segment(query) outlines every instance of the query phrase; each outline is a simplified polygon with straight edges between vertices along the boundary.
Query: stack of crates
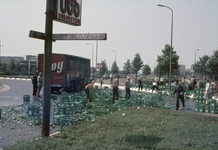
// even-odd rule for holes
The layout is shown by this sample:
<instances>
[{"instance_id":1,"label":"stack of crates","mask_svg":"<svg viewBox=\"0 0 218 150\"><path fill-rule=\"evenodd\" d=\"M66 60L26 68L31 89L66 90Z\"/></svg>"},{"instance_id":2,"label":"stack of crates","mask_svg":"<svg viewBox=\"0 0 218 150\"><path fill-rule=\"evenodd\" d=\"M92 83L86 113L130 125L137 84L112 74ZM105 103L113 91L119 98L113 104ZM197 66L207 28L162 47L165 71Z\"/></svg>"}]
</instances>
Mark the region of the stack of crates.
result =
<instances>
[{"instance_id":1,"label":"stack of crates","mask_svg":"<svg viewBox=\"0 0 218 150\"><path fill-rule=\"evenodd\" d=\"M29 116L31 116L38 115L40 110L40 106L36 105L28 105L27 108L28 106L27 112Z\"/></svg>"}]
</instances>

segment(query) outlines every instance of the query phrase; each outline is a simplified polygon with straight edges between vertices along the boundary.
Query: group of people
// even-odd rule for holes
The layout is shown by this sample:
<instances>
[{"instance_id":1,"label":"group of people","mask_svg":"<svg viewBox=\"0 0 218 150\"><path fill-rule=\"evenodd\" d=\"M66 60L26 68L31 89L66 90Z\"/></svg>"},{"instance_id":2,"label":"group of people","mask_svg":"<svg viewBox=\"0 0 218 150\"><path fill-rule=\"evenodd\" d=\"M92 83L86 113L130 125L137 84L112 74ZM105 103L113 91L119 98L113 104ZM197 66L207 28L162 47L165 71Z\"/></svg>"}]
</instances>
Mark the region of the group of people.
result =
<instances>
[{"instance_id":1,"label":"group of people","mask_svg":"<svg viewBox=\"0 0 218 150\"><path fill-rule=\"evenodd\" d=\"M32 79L33 91L33 96L36 96L41 97L40 94L41 89L42 89L43 84L42 75L40 71L39 74L36 72Z\"/></svg>"},{"instance_id":2,"label":"group of people","mask_svg":"<svg viewBox=\"0 0 218 150\"><path fill-rule=\"evenodd\" d=\"M173 98L175 94L176 96L176 110L180 109L179 108L179 100L180 98L183 106L184 107L185 107L185 103L184 98L185 87L183 87L184 84L190 87L191 89L200 88L200 83L199 79L195 79L194 75L192 80L187 82L185 79L186 78L180 79L175 81L175 85L173 94ZM207 79L205 89L205 93L204 97L206 100L206 104L209 105L210 101L209 102L209 97L211 86L213 86L214 92L214 96L217 96L217 89L218 87L217 82L212 80L211 85L209 82ZM117 100L119 97L119 80L120 76L118 75L116 75L116 77L113 81L113 77L110 81L112 83L113 91L113 96L112 103L114 103L116 98ZM131 81L132 76L127 75L127 77L124 81L124 86L126 94L125 98L128 99L129 99L131 95L130 92L131 87L133 84ZM155 78L155 82L153 82L152 93L155 88L158 90L159 90L158 85L159 87L159 84L163 86L164 77L160 77L160 81L159 83L159 78L157 75ZM95 82L93 80L92 83L86 86L85 90L89 99L90 102L90 90L93 86ZM138 91L142 90L143 88L142 84L143 84L142 78L140 78L137 83L138 83ZM103 82L103 79L101 79L100 83L102 86Z\"/></svg>"}]
</instances>

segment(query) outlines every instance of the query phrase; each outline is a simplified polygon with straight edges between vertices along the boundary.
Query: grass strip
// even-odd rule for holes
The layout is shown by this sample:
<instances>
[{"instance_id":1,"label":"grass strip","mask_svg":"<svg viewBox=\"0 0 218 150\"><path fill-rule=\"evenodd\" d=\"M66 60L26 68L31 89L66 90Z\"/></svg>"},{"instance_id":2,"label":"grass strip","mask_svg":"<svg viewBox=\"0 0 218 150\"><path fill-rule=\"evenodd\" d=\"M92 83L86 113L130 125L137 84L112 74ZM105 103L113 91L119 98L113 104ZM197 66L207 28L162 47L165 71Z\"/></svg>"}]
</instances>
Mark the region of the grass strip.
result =
<instances>
[{"instance_id":1,"label":"grass strip","mask_svg":"<svg viewBox=\"0 0 218 150\"><path fill-rule=\"evenodd\" d=\"M115 112L111 115L107 115L100 117L94 121L90 122L82 122L74 126L68 126L59 135L52 137L44 138L30 142L22 143L22 142L9 147L3 148L7 150L14 149L30 150L31 149L56 149L60 150L75 149L94 149L98 150L111 149L218 149L218 128L217 124L218 118L199 115L195 114L183 113L175 111L163 110L154 108L142 107L138 108L137 106L119 110Z\"/></svg>"}]
</instances>

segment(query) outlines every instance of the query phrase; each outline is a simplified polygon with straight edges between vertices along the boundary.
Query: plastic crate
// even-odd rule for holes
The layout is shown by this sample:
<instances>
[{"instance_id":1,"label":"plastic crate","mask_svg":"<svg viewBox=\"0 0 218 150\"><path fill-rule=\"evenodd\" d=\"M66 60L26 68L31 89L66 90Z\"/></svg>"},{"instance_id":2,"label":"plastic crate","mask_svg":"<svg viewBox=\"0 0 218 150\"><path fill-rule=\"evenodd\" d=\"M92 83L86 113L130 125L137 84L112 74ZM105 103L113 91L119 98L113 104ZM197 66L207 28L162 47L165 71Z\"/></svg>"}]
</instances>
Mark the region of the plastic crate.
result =
<instances>
[{"instance_id":1,"label":"plastic crate","mask_svg":"<svg viewBox=\"0 0 218 150\"><path fill-rule=\"evenodd\" d=\"M199 104L196 104L194 108L195 111L198 112L199 112Z\"/></svg>"},{"instance_id":2,"label":"plastic crate","mask_svg":"<svg viewBox=\"0 0 218 150\"><path fill-rule=\"evenodd\" d=\"M27 112L29 116L33 116L39 114L40 107L37 105L29 105L27 111Z\"/></svg>"},{"instance_id":3,"label":"plastic crate","mask_svg":"<svg viewBox=\"0 0 218 150\"><path fill-rule=\"evenodd\" d=\"M210 113L210 106L209 105L205 105L205 113Z\"/></svg>"},{"instance_id":4,"label":"plastic crate","mask_svg":"<svg viewBox=\"0 0 218 150\"><path fill-rule=\"evenodd\" d=\"M42 114L37 114L39 115L35 115L34 118L34 123L37 125L41 125L42 123Z\"/></svg>"},{"instance_id":5,"label":"plastic crate","mask_svg":"<svg viewBox=\"0 0 218 150\"><path fill-rule=\"evenodd\" d=\"M152 105L152 101L150 100L146 100L148 101L144 101L144 106L151 107Z\"/></svg>"},{"instance_id":6,"label":"plastic crate","mask_svg":"<svg viewBox=\"0 0 218 150\"><path fill-rule=\"evenodd\" d=\"M30 95L23 95L23 101L30 101Z\"/></svg>"},{"instance_id":7,"label":"plastic crate","mask_svg":"<svg viewBox=\"0 0 218 150\"><path fill-rule=\"evenodd\" d=\"M201 104L199 106L199 112L205 112L205 105Z\"/></svg>"}]
</instances>

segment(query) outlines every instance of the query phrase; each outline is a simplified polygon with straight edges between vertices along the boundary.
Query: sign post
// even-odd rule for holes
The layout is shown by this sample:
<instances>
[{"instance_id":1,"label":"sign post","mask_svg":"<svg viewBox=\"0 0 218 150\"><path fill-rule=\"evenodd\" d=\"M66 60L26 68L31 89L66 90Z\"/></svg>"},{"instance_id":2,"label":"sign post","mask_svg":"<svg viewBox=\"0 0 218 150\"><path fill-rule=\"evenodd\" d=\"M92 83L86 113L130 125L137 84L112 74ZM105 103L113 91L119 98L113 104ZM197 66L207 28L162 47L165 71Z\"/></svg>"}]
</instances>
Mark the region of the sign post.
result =
<instances>
[{"instance_id":1,"label":"sign post","mask_svg":"<svg viewBox=\"0 0 218 150\"><path fill-rule=\"evenodd\" d=\"M50 100L51 90L51 72L52 54L52 41L53 23L53 8L54 4L52 3L55 1L51 0L47 0L46 9L46 16L45 31L44 54L44 58L43 77L43 101L42 126L42 136L49 136L50 118L50 106L51 98Z\"/></svg>"},{"instance_id":2,"label":"sign post","mask_svg":"<svg viewBox=\"0 0 218 150\"><path fill-rule=\"evenodd\" d=\"M29 37L35 38L39 39L44 40L44 50L43 83L43 94L42 127L42 136L49 136L50 124L50 105L51 101L50 97L51 93L51 78L52 80L51 74L52 53L52 42L58 40L106 40L107 38L107 34L103 33L99 33L67 34L53 34L53 20L55 20L63 23L78 26L82 25L81 24L81 16L82 0L47 0L46 6L46 10L45 33L30 30ZM96 59L96 66L97 64L97 57Z\"/></svg>"}]
</instances>

